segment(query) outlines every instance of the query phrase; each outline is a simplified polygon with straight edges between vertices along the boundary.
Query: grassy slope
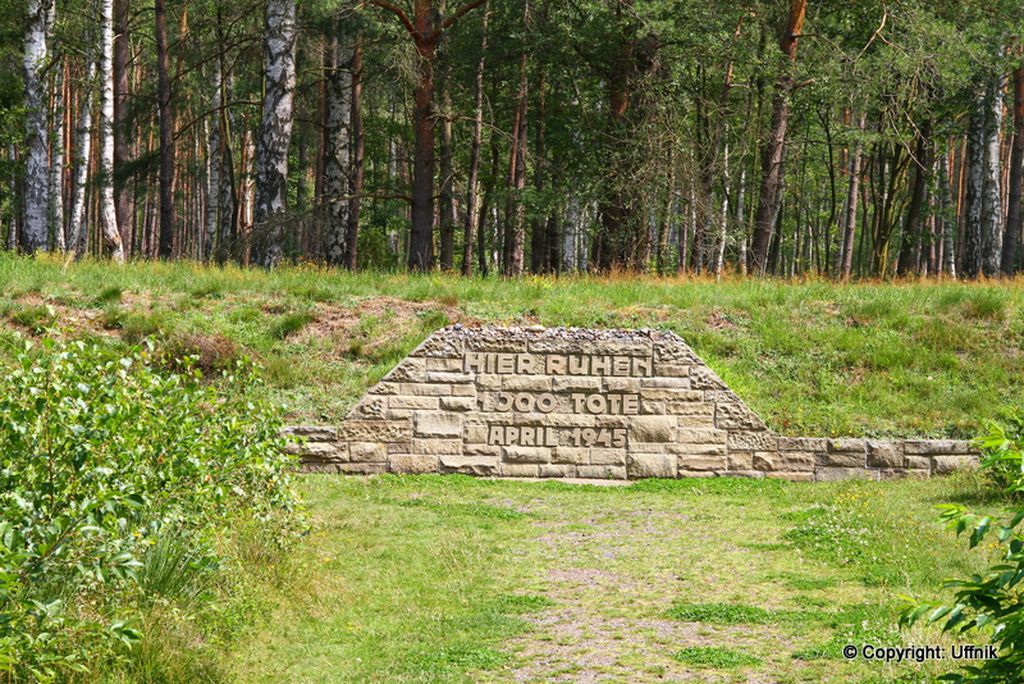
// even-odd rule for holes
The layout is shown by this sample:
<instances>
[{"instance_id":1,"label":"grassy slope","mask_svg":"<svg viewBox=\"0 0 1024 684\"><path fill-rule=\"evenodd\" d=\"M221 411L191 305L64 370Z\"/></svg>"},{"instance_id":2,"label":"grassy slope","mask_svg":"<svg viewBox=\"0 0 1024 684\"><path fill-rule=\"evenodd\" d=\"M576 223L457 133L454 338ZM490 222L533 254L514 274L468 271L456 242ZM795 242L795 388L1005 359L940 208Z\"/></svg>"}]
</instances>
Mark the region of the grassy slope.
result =
<instances>
[{"instance_id":1,"label":"grassy slope","mask_svg":"<svg viewBox=\"0 0 1024 684\"><path fill-rule=\"evenodd\" d=\"M449 322L538 322L548 325L664 327L678 332L775 428L791 435L973 435L980 423L1005 407L1024 404L1024 292L1021 282L984 284L917 283L840 286L824 282L728 281L718 284L701 280L641 279L530 278L517 281L341 272L289 267L275 271L206 268L189 263L135 264L120 268L104 263L61 264L0 256L0 348L10 350L14 334L57 324L88 334L101 334L133 342L151 334L182 349L200 348L214 360L241 351L257 356L266 369L272 390L297 420L335 421L359 395L431 331Z\"/></svg>"},{"instance_id":2,"label":"grassy slope","mask_svg":"<svg viewBox=\"0 0 1024 684\"><path fill-rule=\"evenodd\" d=\"M991 550L965 551L965 545L936 522L933 504L970 487L970 479L809 485L770 481L719 480L649 481L626 487L599 488L547 483L476 480L459 476L380 477L371 479L307 476L303 485L315 515L316 533L295 560L294 584L267 597L277 608L226 656L227 666L241 682L393 681L398 682L513 681L699 681L864 682L936 674L935 664L891 666L842 658L843 644L950 643L936 632L898 633L894 626L902 595L937 599L942 579L971 572Z\"/></svg>"}]
</instances>

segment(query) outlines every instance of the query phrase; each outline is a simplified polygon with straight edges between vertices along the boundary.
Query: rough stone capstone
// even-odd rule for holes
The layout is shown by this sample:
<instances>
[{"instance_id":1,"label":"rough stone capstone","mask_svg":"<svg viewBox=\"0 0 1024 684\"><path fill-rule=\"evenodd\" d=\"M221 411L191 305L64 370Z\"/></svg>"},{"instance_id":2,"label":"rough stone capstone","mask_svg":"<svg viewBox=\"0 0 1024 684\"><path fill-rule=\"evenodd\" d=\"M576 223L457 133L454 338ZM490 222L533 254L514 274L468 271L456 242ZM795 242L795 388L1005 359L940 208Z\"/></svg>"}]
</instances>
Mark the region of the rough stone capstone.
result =
<instances>
[{"instance_id":1,"label":"rough stone capstone","mask_svg":"<svg viewBox=\"0 0 1024 684\"><path fill-rule=\"evenodd\" d=\"M454 325L435 332L370 390L339 425L289 427L306 470L355 474L398 473L461 473L476 476L619 479L701 477L724 475L825 481L855 478L925 477L976 464L977 454L968 442L952 440L875 440L777 436L675 333L656 330L602 330L567 328L466 327Z\"/></svg>"}]
</instances>

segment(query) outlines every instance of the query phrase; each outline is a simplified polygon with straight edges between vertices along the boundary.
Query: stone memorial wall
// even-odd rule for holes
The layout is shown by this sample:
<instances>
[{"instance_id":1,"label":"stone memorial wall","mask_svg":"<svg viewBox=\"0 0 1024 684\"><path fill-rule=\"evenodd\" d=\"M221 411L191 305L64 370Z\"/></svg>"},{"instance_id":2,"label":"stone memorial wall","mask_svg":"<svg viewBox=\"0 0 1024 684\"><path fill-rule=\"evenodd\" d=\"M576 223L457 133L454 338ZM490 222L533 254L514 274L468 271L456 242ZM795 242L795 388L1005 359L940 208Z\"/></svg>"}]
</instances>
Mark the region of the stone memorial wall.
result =
<instances>
[{"instance_id":1,"label":"stone memorial wall","mask_svg":"<svg viewBox=\"0 0 1024 684\"><path fill-rule=\"evenodd\" d=\"M461 473L483 476L538 478L621 479L725 476L780 477L795 480L826 480L860 477L875 479L902 476L924 477L973 465L977 459L967 442L948 440L881 440L778 437L675 333L652 330L598 330L563 328L468 328L457 325L435 332L365 395L339 426L294 426L288 431L302 439L297 446L305 469L341 473Z\"/></svg>"}]
</instances>

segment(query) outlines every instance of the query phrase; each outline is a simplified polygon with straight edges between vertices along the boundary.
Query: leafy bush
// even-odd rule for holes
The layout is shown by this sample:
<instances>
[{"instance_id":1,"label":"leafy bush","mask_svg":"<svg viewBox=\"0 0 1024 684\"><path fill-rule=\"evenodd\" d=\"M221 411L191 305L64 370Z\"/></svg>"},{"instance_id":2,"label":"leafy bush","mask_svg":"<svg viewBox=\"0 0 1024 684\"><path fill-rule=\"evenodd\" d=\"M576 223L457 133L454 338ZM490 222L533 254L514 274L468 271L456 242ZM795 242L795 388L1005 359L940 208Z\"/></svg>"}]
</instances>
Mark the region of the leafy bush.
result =
<instances>
[{"instance_id":1,"label":"leafy bush","mask_svg":"<svg viewBox=\"0 0 1024 684\"><path fill-rule=\"evenodd\" d=\"M47 681L67 678L103 663L127 658L129 647L143 638L144 606L162 593L194 598L203 589L184 585L190 577L216 570L216 539L242 520L255 520L280 543L286 541L296 502L289 481L289 458L284 454L279 417L266 405L252 401L258 382L247 363L239 361L226 373L223 385L207 383L187 363L178 373L162 371L151 364L151 350L138 350L120 357L107 348L46 340L40 346L25 345L12 371L0 374L0 672L15 680ZM225 385L242 391L222 392Z\"/></svg>"},{"instance_id":2,"label":"leafy bush","mask_svg":"<svg viewBox=\"0 0 1024 684\"><path fill-rule=\"evenodd\" d=\"M900 625L907 626L923 620L928 624L943 621L943 631L985 638L998 649L998 657L966 666L963 671L944 675L943 681L1000 683L1024 680L1024 596L1020 586L1024 576L1024 507L1019 506L1011 517L1001 522L991 516L977 514L958 504L940 505L941 517L959 535L969 531L968 547L975 548L994 533L995 539L987 545L998 549L1001 560L990 565L983 574L974 574L970 578L951 580L944 586L954 590L955 604L927 603L912 605L901 614ZM1004 483L1007 493L1018 496L1024 489L1024 478L1022 454L1024 447L1024 422L1020 413L1009 419L1005 425L994 425L990 435L979 441L983 453L982 468L996 473L995 480Z\"/></svg>"}]
</instances>

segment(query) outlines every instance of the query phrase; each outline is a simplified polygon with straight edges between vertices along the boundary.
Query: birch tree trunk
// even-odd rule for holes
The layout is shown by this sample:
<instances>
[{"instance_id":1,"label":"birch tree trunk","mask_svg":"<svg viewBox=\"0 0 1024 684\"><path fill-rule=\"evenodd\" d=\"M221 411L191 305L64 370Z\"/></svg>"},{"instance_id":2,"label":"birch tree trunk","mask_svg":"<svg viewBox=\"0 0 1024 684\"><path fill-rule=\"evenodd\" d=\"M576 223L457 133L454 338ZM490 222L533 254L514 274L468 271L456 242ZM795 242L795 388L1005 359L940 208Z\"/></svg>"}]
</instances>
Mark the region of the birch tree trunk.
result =
<instances>
[{"instance_id":1,"label":"birch tree trunk","mask_svg":"<svg viewBox=\"0 0 1024 684\"><path fill-rule=\"evenodd\" d=\"M23 198L24 214L21 245L27 253L48 249L49 177L47 115L47 103L45 81L45 71L49 57L47 40L50 6L53 0L29 0L25 26L23 64L26 115L25 120L25 162Z\"/></svg>"},{"instance_id":2,"label":"birch tree trunk","mask_svg":"<svg viewBox=\"0 0 1024 684\"><path fill-rule=\"evenodd\" d=\"M976 277L982 272L983 250L983 197L985 173L985 156L987 106L985 92L977 93L971 114L967 137L966 204L964 211L964 252L962 266L963 274L969 278Z\"/></svg>"},{"instance_id":3,"label":"birch tree trunk","mask_svg":"<svg viewBox=\"0 0 1024 684\"><path fill-rule=\"evenodd\" d=\"M943 271L952 278L956 278L956 253L954 232L957 225L957 219L955 212L953 216L946 215L951 196L949 177L950 171L947 158L947 154L943 152L939 159L938 165L939 177L939 197L942 219L942 235Z\"/></svg>"},{"instance_id":4,"label":"birch tree trunk","mask_svg":"<svg viewBox=\"0 0 1024 684\"><path fill-rule=\"evenodd\" d=\"M293 100L296 76L295 69L296 9L295 0L267 0L264 40L264 75L265 91L261 121L255 149L255 174L254 229L264 233L254 246L254 259L260 266L271 267L277 265L283 256L282 227L275 219L285 209L289 146L293 121Z\"/></svg>"},{"instance_id":5,"label":"birch tree trunk","mask_svg":"<svg viewBox=\"0 0 1024 684\"><path fill-rule=\"evenodd\" d=\"M210 259L215 250L215 239L219 231L220 221L222 172L220 111L222 106L222 75L220 61L215 59L213 66L212 83L213 96L212 105L213 113L209 122L207 145L208 170L205 215L204 243L202 256L204 260Z\"/></svg>"},{"instance_id":6,"label":"birch tree trunk","mask_svg":"<svg viewBox=\"0 0 1024 684\"><path fill-rule=\"evenodd\" d=\"M113 0L101 0L101 59L100 64L101 86L99 184L101 220L104 240L107 249L114 260L120 263L124 263L125 257L122 241L117 227L113 188L113 72L112 67L113 45Z\"/></svg>"},{"instance_id":7,"label":"birch tree trunk","mask_svg":"<svg viewBox=\"0 0 1024 684\"><path fill-rule=\"evenodd\" d=\"M326 122L325 141L327 146L325 164L325 189L327 197L326 257L329 264L337 266L347 265L348 248L347 241L349 205L350 144L352 77L351 68L352 50L349 43L351 39L344 30L344 20L339 22L328 44L328 61L330 65L325 89Z\"/></svg>"},{"instance_id":8,"label":"birch tree trunk","mask_svg":"<svg viewBox=\"0 0 1024 684\"><path fill-rule=\"evenodd\" d=\"M92 96L96 70L95 62L91 55L86 55L87 69L85 83L79 104L79 115L76 123L73 168L73 185L68 236L68 248L79 258L85 251L86 192L92 135L91 124Z\"/></svg>"},{"instance_id":9,"label":"birch tree trunk","mask_svg":"<svg viewBox=\"0 0 1024 684\"><path fill-rule=\"evenodd\" d=\"M985 137L985 153L982 210L983 231L982 236L982 272L990 278L999 274L1002 251L1004 217L1001 199L1000 134L1003 118L1002 94L1005 84L1005 77L1001 75L990 84L987 103Z\"/></svg>"}]
</instances>

